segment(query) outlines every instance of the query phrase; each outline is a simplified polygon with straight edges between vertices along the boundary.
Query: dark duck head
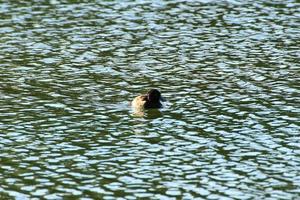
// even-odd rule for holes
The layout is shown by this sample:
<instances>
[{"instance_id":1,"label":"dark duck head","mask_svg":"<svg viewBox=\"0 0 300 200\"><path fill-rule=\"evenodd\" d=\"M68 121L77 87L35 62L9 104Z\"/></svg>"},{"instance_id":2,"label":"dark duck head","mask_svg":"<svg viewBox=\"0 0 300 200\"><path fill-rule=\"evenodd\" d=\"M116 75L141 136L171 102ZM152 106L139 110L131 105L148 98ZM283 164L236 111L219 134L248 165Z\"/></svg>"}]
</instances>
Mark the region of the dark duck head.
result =
<instances>
[{"instance_id":1,"label":"dark duck head","mask_svg":"<svg viewBox=\"0 0 300 200\"><path fill-rule=\"evenodd\" d=\"M161 95L160 91L156 89L150 89L147 94L138 96L132 101L132 106L136 108L142 108L146 109L155 108L161 108L162 106L162 105L161 101L165 101L163 97Z\"/></svg>"},{"instance_id":2,"label":"dark duck head","mask_svg":"<svg viewBox=\"0 0 300 200\"><path fill-rule=\"evenodd\" d=\"M161 102L159 101L164 101L164 100L161 95L160 91L159 91L156 89L152 89L149 91L148 92L146 96L146 102L144 107L147 108L161 108L162 106Z\"/></svg>"}]
</instances>

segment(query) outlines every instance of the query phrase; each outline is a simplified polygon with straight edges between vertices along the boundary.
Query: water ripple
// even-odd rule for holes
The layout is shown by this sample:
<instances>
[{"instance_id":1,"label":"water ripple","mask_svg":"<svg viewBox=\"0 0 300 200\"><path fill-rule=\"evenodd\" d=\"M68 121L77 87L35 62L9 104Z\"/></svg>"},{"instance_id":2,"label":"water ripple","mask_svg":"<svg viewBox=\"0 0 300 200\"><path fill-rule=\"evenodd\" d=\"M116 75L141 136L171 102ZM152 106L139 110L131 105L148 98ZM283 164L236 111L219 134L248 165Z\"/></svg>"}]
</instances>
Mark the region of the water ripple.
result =
<instances>
[{"instance_id":1,"label":"water ripple","mask_svg":"<svg viewBox=\"0 0 300 200\"><path fill-rule=\"evenodd\" d=\"M1 3L0 50L0 131L0 197L21 199L41 198L50 199L80 198L93 199L138 199L142 198L157 199L299 199L300 147L298 143L300 130L299 71L299 51L297 47L299 39L299 2L292 0L281 2L264 0L256 1L171 1L92 2L83 1L75 3L54 0L47 2L12 1ZM150 88L160 88L167 101L163 109L134 113L130 108L129 103L135 95L145 92Z\"/></svg>"}]
</instances>

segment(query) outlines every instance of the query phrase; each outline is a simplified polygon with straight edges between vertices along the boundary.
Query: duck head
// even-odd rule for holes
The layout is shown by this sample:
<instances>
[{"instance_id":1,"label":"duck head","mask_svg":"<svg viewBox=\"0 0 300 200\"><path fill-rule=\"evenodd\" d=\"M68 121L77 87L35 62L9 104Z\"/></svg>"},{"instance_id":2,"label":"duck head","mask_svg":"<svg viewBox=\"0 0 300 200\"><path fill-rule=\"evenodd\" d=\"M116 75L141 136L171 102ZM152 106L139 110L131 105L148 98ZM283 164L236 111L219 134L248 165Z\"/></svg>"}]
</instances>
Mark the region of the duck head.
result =
<instances>
[{"instance_id":1,"label":"duck head","mask_svg":"<svg viewBox=\"0 0 300 200\"><path fill-rule=\"evenodd\" d=\"M148 91L147 96L147 100L150 102L154 102L165 101L165 100L161 95L160 91L156 89L152 89Z\"/></svg>"}]
</instances>

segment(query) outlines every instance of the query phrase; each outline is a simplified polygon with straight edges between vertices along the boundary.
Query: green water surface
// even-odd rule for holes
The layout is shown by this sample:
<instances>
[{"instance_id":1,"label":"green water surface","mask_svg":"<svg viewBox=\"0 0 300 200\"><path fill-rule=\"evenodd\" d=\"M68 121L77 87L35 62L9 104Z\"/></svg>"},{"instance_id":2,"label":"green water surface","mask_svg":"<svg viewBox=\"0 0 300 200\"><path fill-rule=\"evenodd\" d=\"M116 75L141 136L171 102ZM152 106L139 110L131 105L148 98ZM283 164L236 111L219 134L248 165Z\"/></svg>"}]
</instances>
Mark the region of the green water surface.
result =
<instances>
[{"instance_id":1,"label":"green water surface","mask_svg":"<svg viewBox=\"0 0 300 200\"><path fill-rule=\"evenodd\" d=\"M4 0L0 5L0 199L121 199L279 199L300 199L300 6L300 2L296 0L279 1L271 0L177 0L167 1L153 0L77 1L73 0L27 1ZM167 100L163 109L146 111L136 114L128 103L136 96L152 88L158 88Z\"/></svg>"}]
</instances>

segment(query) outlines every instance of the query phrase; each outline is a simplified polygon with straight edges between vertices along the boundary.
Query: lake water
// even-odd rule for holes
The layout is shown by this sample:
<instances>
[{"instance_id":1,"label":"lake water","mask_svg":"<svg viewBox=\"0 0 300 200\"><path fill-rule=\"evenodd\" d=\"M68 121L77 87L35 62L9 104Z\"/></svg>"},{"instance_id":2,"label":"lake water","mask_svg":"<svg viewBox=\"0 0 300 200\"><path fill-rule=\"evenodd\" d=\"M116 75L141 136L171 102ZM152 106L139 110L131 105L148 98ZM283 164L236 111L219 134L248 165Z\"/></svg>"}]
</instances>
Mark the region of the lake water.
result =
<instances>
[{"instance_id":1,"label":"lake water","mask_svg":"<svg viewBox=\"0 0 300 200\"><path fill-rule=\"evenodd\" d=\"M187 199L300 199L300 20L300 4L298 0L277 1L273 0L247 1L184 0L164 1L157 0L115 1L69 1L65 0L37 1L5 1L0 6L0 199ZM136 113L130 108L129 101L151 88L158 88L167 100L163 109Z\"/></svg>"}]
</instances>

